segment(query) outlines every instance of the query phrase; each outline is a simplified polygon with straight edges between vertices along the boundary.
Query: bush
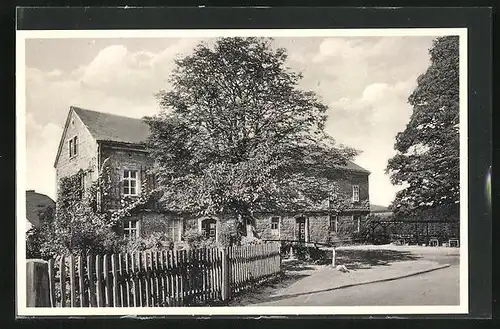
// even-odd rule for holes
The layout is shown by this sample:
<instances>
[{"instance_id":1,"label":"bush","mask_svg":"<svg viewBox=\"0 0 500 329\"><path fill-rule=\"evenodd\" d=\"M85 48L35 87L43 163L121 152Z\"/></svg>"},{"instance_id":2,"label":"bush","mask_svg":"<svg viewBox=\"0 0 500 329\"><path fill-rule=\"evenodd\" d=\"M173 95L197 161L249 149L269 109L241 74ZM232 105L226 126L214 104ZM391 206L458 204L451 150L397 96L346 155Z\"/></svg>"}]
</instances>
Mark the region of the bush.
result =
<instances>
[{"instance_id":1,"label":"bush","mask_svg":"<svg viewBox=\"0 0 500 329\"><path fill-rule=\"evenodd\" d=\"M289 243L291 242L282 242L280 251L281 255L288 255L289 257L290 248L292 248L295 257L299 260L303 260L312 261L316 263L323 263L327 261L329 257L327 250L324 250L317 247L312 247L304 245Z\"/></svg>"},{"instance_id":2,"label":"bush","mask_svg":"<svg viewBox=\"0 0 500 329\"><path fill-rule=\"evenodd\" d=\"M327 260L329 258L327 250L318 248L319 247L309 247L308 250L309 256L312 261L319 262L323 262Z\"/></svg>"},{"instance_id":3,"label":"bush","mask_svg":"<svg viewBox=\"0 0 500 329\"><path fill-rule=\"evenodd\" d=\"M206 237L195 229L190 229L184 233L183 238L184 242L187 247L187 249L210 248L217 247L217 243L213 239L209 238Z\"/></svg>"},{"instance_id":4,"label":"bush","mask_svg":"<svg viewBox=\"0 0 500 329\"><path fill-rule=\"evenodd\" d=\"M39 229L32 227L26 234L26 259L38 259L42 258L41 249L43 243L45 239L43 233Z\"/></svg>"},{"instance_id":5,"label":"bush","mask_svg":"<svg viewBox=\"0 0 500 329\"><path fill-rule=\"evenodd\" d=\"M142 237L129 241L124 247L124 252L152 251L157 251L172 250L174 246L174 243L171 238L164 233L156 232L147 237Z\"/></svg>"},{"instance_id":6,"label":"bush","mask_svg":"<svg viewBox=\"0 0 500 329\"><path fill-rule=\"evenodd\" d=\"M233 222L223 222L225 223L221 223L220 227L219 238L219 244L224 247L232 246L236 245L240 245L242 241L242 237L240 233L240 230L238 230L237 225Z\"/></svg>"},{"instance_id":7,"label":"bush","mask_svg":"<svg viewBox=\"0 0 500 329\"><path fill-rule=\"evenodd\" d=\"M242 237L241 238L241 245L254 245L263 243L263 241L262 240L255 237L252 237L244 236Z\"/></svg>"}]
</instances>

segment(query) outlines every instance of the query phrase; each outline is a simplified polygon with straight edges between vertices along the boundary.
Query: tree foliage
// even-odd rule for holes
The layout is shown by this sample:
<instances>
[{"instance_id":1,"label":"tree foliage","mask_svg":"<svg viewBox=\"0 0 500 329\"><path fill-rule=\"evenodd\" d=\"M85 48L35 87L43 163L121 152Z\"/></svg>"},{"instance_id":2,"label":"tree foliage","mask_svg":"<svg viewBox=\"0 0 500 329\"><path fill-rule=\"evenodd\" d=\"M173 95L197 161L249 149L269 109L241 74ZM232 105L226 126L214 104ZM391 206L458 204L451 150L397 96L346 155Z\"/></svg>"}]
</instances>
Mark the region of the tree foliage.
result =
<instances>
[{"instance_id":1,"label":"tree foliage","mask_svg":"<svg viewBox=\"0 0 500 329\"><path fill-rule=\"evenodd\" d=\"M148 183L146 179L142 179L141 195L137 197L122 196L117 209L109 209L114 197L112 193L111 169L107 164L106 158L96 180L86 187L82 182L85 176L90 174L90 170L79 170L76 174L61 178L59 182L56 212L49 212L41 214L41 226L27 232L27 258L48 258L63 254L99 254L123 251L134 251L143 248L147 249L162 241L158 236L129 243L119 233L119 228L122 224L122 220L146 206L150 199L151 195L146 187Z\"/></svg>"},{"instance_id":2,"label":"tree foliage","mask_svg":"<svg viewBox=\"0 0 500 329\"><path fill-rule=\"evenodd\" d=\"M27 257L35 257L48 258L63 254L98 254L114 252L118 251L124 243L123 239L119 237L115 230L117 222L115 218L104 212L99 211L96 198L99 180L86 189L82 185L82 181L85 171L81 170L74 175L62 178L59 183L56 212L53 216L49 216L41 221L41 226L35 230L33 236L28 239L29 247L27 251Z\"/></svg>"},{"instance_id":3,"label":"tree foliage","mask_svg":"<svg viewBox=\"0 0 500 329\"><path fill-rule=\"evenodd\" d=\"M399 133L396 137L395 149L398 153L389 161L387 169L393 184L404 184L408 186L398 192L393 203L394 212L401 213L412 212L420 209L452 206L459 202L459 40L457 36L438 37L434 42L430 50L430 56L431 64L425 73L418 78L418 84L408 100L413 107L413 113L404 131Z\"/></svg>"},{"instance_id":4,"label":"tree foliage","mask_svg":"<svg viewBox=\"0 0 500 329\"><path fill-rule=\"evenodd\" d=\"M251 216L252 212L264 210L302 210L317 207L334 191L335 185L329 177L330 168L343 164L357 154L355 150L337 145L331 136L324 132L327 108L313 92L302 90L297 86L302 76L286 67L287 54L284 48L274 49L271 39L257 38L220 38L211 46L201 43L188 55L175 61L176 67L170 79L171 89L157 94L162 111L154 117L145 118L149 124L152 132L147 144L151 155L155 161L155 172L158 178L161 192L161 204L170 210L210 215L224 213L233 213L243 216Z\"/></svg>"}]
</instances>

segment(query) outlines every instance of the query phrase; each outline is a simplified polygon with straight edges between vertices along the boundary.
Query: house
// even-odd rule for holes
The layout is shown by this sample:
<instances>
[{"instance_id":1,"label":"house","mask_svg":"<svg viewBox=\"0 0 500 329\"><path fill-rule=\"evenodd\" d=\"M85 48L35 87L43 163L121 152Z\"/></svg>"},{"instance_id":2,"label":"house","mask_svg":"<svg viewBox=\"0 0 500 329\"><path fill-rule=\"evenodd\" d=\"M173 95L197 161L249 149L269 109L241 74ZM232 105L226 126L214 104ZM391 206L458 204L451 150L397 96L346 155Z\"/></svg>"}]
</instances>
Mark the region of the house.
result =
<instances>
[{"instance_id":1,"label":"house","mask_svg":"<svg viewBox=\"0 0 500 329\"><path fill-rule=\"evenodd\" d=\"M33 227L39 227L41 223L41 214L45 211L55 211L55 202L51 198L46 195L39 193L35 192L35 190L26 190L26 231L30 230Z\"/></svg>"},{"instance_id":2,"label":"house","mask_svg":"<svg viewBox=\"0 0 500 329\"><path fill-rule=\"evenodd\" d=\"M149 134L149 126L140 119L132 118L88 110L76 107L70 107L62 135L54 164L57 182L62 178L73 175L82 170L88 173L82 180L82 184L87 185L96 180L105 163L111 171L110 175L112 188L108 209L119 209L122 196L134 197L141 194L141 189L150 189L154 183L147 173L147 169L153 165L144 144ZM358 231L369 211L368 202L368 171L351 162L347 166L332 168L332 172L344 173L339 184L344 191L352 196L352 207L341 214L332 214L327 207L311 212L296 214L254 214L255 219L254 226L257 234L266 239L284 239L322 242L330 240L343 232ZM186 215L163 212L152 203L148 209L130 216L123 222L122 233L127 237L146 236L154 232L165 232L175 241L180 241L184 232L192 228L217 239L222 218L192 218ZM145 187L143 181L149 182Z\"/></svg>"}]
</instances>

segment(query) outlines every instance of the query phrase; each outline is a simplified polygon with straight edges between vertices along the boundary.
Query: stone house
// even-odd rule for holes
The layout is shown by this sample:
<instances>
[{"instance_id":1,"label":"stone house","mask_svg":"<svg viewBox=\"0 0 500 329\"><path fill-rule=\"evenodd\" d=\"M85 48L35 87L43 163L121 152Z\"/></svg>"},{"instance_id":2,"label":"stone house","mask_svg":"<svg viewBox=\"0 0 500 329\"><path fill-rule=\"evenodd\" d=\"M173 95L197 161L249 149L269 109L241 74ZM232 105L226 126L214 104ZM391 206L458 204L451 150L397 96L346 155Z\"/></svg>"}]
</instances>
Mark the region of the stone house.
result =
<instances>
[{"instance_id":1,"label":"stone house","mask_svg":"<svg viewBox=\"0 0 500 329\"><path fill-rule=\"evenodd\" d=\"M81 181L85 187L96 180L104 164L111 170L110 175L112 188L110 202L105 208L112 210L120 208L120 201L123 196L134 197L141 195L141 189L154 188L154 181L146 172L153 165L143 143L149 135L149 126L140 119L132 118L88 110L76 107L70 107L54 163L57 183L61 178L73 175L82 170L88 172ZM262 239L299 240L314 242L325 242L359 230L369 212L369 196L368 171L351 162L344 167L332 168L332 172L342 173L342 178L338 182L344 192L352 196L351 207L339 214L331 213L328 208L302 213L284 213L280 214L262 213L254 214L255 220L253 224L254 230ZM141 212L132 214L124 220L121 230L125 237L147 236L154 232L166 232L175 243L181 241L184 232L193 228L210 237L217 239L221 223L226 218L193 218L186 215L162 211L152 202Z\"/></svg>"}]
</instances>

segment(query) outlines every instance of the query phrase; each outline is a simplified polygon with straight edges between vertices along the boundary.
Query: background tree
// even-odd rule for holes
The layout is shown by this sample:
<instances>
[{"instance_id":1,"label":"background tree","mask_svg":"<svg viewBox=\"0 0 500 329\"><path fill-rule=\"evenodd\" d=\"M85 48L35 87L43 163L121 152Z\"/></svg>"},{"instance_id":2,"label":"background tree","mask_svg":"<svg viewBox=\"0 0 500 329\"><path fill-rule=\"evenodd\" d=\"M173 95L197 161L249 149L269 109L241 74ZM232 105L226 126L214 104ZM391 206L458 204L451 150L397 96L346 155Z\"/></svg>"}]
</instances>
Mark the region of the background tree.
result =
<instances>
[{"instance_id":1,"label":"background tree","mask_svg":"<svg viewBox=\"0 0 500 329\"><path fill-rule=\"evenodd\" d=\"M46 206L38 212L40 223L41 224L37 227L34 226L26 232L26 259L39 259L45 256L42 252L42 248L45 243L50 239L50 231L49 229L53 224L55 216L54 210L51 206Z\"/></svg>"},{"instance_id":2,"label":"background tree","mask_svg":"<svg viewBox=\"0 0 500 329\"><path fill-rule=\"evenodd\" d=\"M395 149L398 153L389 161L387 171L391 176L392 184L404 184L408 186L398 192L392 206L393 210L397 213L407 213L430 208L452 207L459 202L459 40L458 36L447 36L438 38L434 41L430 51L431 64L425 73L418 78L418 85L407 101L413 106L413 113L404 131L399 133L396 137Z\"/></svg>"},{"instance_id":3,"label":"background tree","mask_svg":"<svg viewBox=\"0 0 500 329\"><path fill-rule=\"evenodd\" d=\"M315 208L333 192L334 186L329 176L334 166L343 164L358 153L354 149L336 145L334 139L324 132L327 108L313 92L300 90L297 85L302 76L286 67L286 50L273 48L271 39L255 38L221 38L211 47L202 43L195 48L193 53L175 61L176 67L170 79L171 89L157 94L162 111L154 117L145 118L151 128L152 133L148 142L150 153L155 161L155 172L158 178L163 206L170 210L209 215L224 213L235 213L240 220L251 218L253 211L272 210L297 210ZM343 202L335 202L336 207L342 207Z\"/></svg>"}]
</instances>

